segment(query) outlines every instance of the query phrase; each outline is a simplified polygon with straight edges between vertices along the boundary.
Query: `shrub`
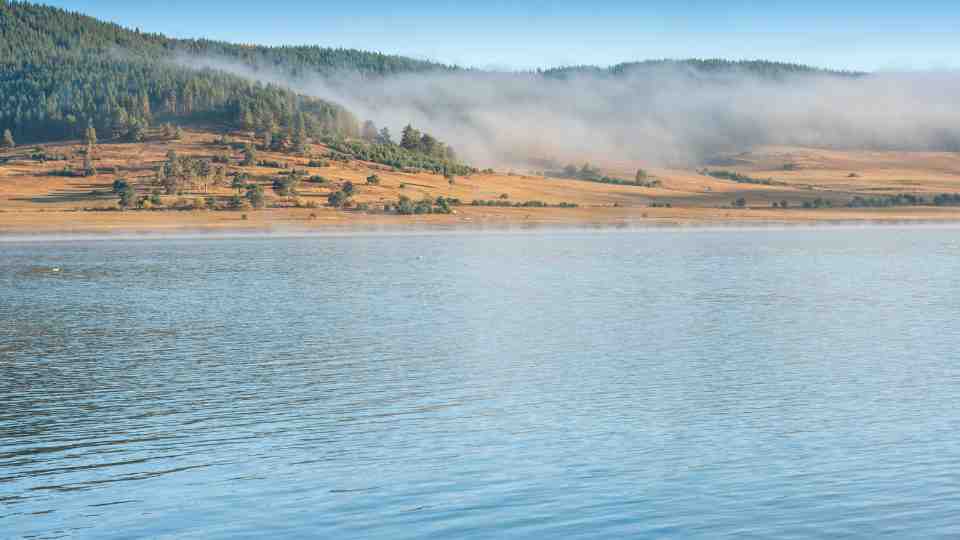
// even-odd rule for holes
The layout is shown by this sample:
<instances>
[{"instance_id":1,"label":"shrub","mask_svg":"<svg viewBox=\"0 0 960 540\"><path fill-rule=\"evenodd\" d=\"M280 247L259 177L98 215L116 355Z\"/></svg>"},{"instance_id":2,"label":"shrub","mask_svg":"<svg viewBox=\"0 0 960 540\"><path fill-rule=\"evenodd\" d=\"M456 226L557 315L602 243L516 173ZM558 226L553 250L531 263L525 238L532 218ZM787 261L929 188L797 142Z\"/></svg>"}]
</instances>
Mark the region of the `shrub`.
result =
<instances>
[{"instance_id":1,"label":"shrub","mask_svg":"<svg viewBox=\"0 0 960 540\"><path fill-rule=\"evenodd\" d=\"M255 184L248 186L245 197L252 207L257 209L262 208L265 206L266 201L263 188L259 184Z\"/></svg>"},{"instance_id":2,"label":"shrub","mask_svg":"<svg viewBox=\"0 0 960 540\"><path fill-rule=\"evenodd\" d=\"M328 204L335 208L341 208L347 206L350 198L349 194L342 190L331 193L328 197Z\"/></svg>"}]
</instances>

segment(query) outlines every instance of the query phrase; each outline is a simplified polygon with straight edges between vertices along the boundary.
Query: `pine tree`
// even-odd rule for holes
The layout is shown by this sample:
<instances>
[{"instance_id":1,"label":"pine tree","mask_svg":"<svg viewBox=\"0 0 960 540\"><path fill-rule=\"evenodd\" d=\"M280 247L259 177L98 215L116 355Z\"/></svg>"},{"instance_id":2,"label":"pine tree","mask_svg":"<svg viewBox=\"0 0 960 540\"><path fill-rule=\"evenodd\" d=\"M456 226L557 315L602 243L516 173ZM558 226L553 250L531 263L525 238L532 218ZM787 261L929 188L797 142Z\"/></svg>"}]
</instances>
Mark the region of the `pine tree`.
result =
<instances>
[{"instance_id":1,"label":"pine tree","mask_svg":"<svg viewBox=\"0 0 960 540\"><path fill-rule=\"evenodd\" d=\"M136 121L132 122L127 132L127 139L132 142L142 142L145 138L145 129L142 122L138 120L134 120Z\"/></svg>"},{"instance_id":2,"label":"pine tree","mask_svg":"<svg viewBox=\"0 0 960 540\"><path fill-rule=\"evenodd\" d=\"M2 146L6 148L15 148L16 144L10 129L5 129L3 132Z\"/></svg>"},{"instance_id":3,"label":"pine tree","mask_svg":"<svg viewBox=\"0 0 960 540\"><path fill-rule=\"evenodd\" d=\"M380 144L394 144L388 127L383 127L379 133L377 142Z\"/></svg>"},{"instance_id":4,"label":"pine tree","mask_svg":"<svg viewBox=\"0 0 960 540\"><path fill-rule=\"evenodd\" d=\"M421 136L419 131L413 128L409 123L404 129L401 136L400 146L408 150L416 150L419 148Z\"/></svg>"},{"instance_id":5,"label":"pine tree","mask_svg":"<svg viewBox=\"0 0 960 540\"><path fill-rule=\"evenodd\" d=\"M434 155L438 148L438 141L432 136L426 133L424 133L421 138L417 147L418 150L425 154L430 155Z\"/></svg>"}]
</instances>

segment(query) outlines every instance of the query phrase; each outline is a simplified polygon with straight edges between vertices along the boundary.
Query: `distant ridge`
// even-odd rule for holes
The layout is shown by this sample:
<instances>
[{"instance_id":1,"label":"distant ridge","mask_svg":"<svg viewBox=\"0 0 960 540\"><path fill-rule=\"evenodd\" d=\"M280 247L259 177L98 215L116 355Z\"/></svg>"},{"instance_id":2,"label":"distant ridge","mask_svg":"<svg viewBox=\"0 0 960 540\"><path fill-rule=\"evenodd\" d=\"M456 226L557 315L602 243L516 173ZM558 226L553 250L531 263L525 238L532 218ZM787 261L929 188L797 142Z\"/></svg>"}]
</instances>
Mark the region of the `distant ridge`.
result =
<instances>
[{"instance_id":1,"label":"distant ridge","mask_svg":"<svg viewBox=\"0 0 960 540\"><path fill-rule=\"evenodd\" d=\"M234 62L256 69L272 69L294 76L309 74L331 74L347 70L367 78L414 73L463 71L467 68L395 55L351 49L310 46L261 46L200 39L175 39L124 27L71 11L44 5L0 0L0 130L10 129L18 142L79 138L91 125L104 137L119 136L137 126L149 125L159 119L178 122L201 118L246 127L275 125L282 128L304 123L312 134L356 136L359 121L339 105L298 95L288 89L258 84L221 71L191 69L171 60L198 57ZM665 66L681 66L702 71L741 70L772 78L794 73L851 74L795 64L759 60L743 61L689 59L628 62L609 67L571 66L535 71L546 78L561 79L579 74L617 76Z\"/></svg>"}]
</instances>

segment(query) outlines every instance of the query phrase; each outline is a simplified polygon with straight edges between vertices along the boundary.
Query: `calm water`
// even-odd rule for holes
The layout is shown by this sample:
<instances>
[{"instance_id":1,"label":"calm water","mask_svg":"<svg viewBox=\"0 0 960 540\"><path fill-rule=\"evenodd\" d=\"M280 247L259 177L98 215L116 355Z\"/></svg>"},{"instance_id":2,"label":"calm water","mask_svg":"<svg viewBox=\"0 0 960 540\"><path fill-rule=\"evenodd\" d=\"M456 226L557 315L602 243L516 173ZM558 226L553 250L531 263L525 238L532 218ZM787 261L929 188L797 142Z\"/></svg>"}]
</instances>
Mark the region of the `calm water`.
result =
<instances>
[{"instance_id":1,"label":"calm water","mask_svg":"<svg viewBox=\"0 0 960 540\"><path fill-rule=\"evenodd\" d=\"M960 228L856 228L486 233L0 243L0 537L91 538L613 538L636 537L958 537L960 523Z\"/></svg>"}]
</instances>

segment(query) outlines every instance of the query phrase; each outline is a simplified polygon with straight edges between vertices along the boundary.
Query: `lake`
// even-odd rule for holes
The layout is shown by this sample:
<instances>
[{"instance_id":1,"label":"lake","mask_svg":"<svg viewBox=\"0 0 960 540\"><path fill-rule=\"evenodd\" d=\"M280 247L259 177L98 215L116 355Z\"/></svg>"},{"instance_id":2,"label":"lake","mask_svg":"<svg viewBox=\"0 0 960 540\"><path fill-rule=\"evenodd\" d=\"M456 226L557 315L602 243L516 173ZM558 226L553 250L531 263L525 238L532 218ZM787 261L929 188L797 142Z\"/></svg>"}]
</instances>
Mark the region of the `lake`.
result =
<instances>
[{"instance_id":1,"label":"lake","mask_svg":"<svg viewBox=\"0 0 960 540\"><path fill-rule=\"evenodd\" d=\"M270 237L84 239L0 242L0 538L401 538L854 537L958 537L960 524L960 229L954 226L424 232Z\"/></svg>"}]
</instances>

